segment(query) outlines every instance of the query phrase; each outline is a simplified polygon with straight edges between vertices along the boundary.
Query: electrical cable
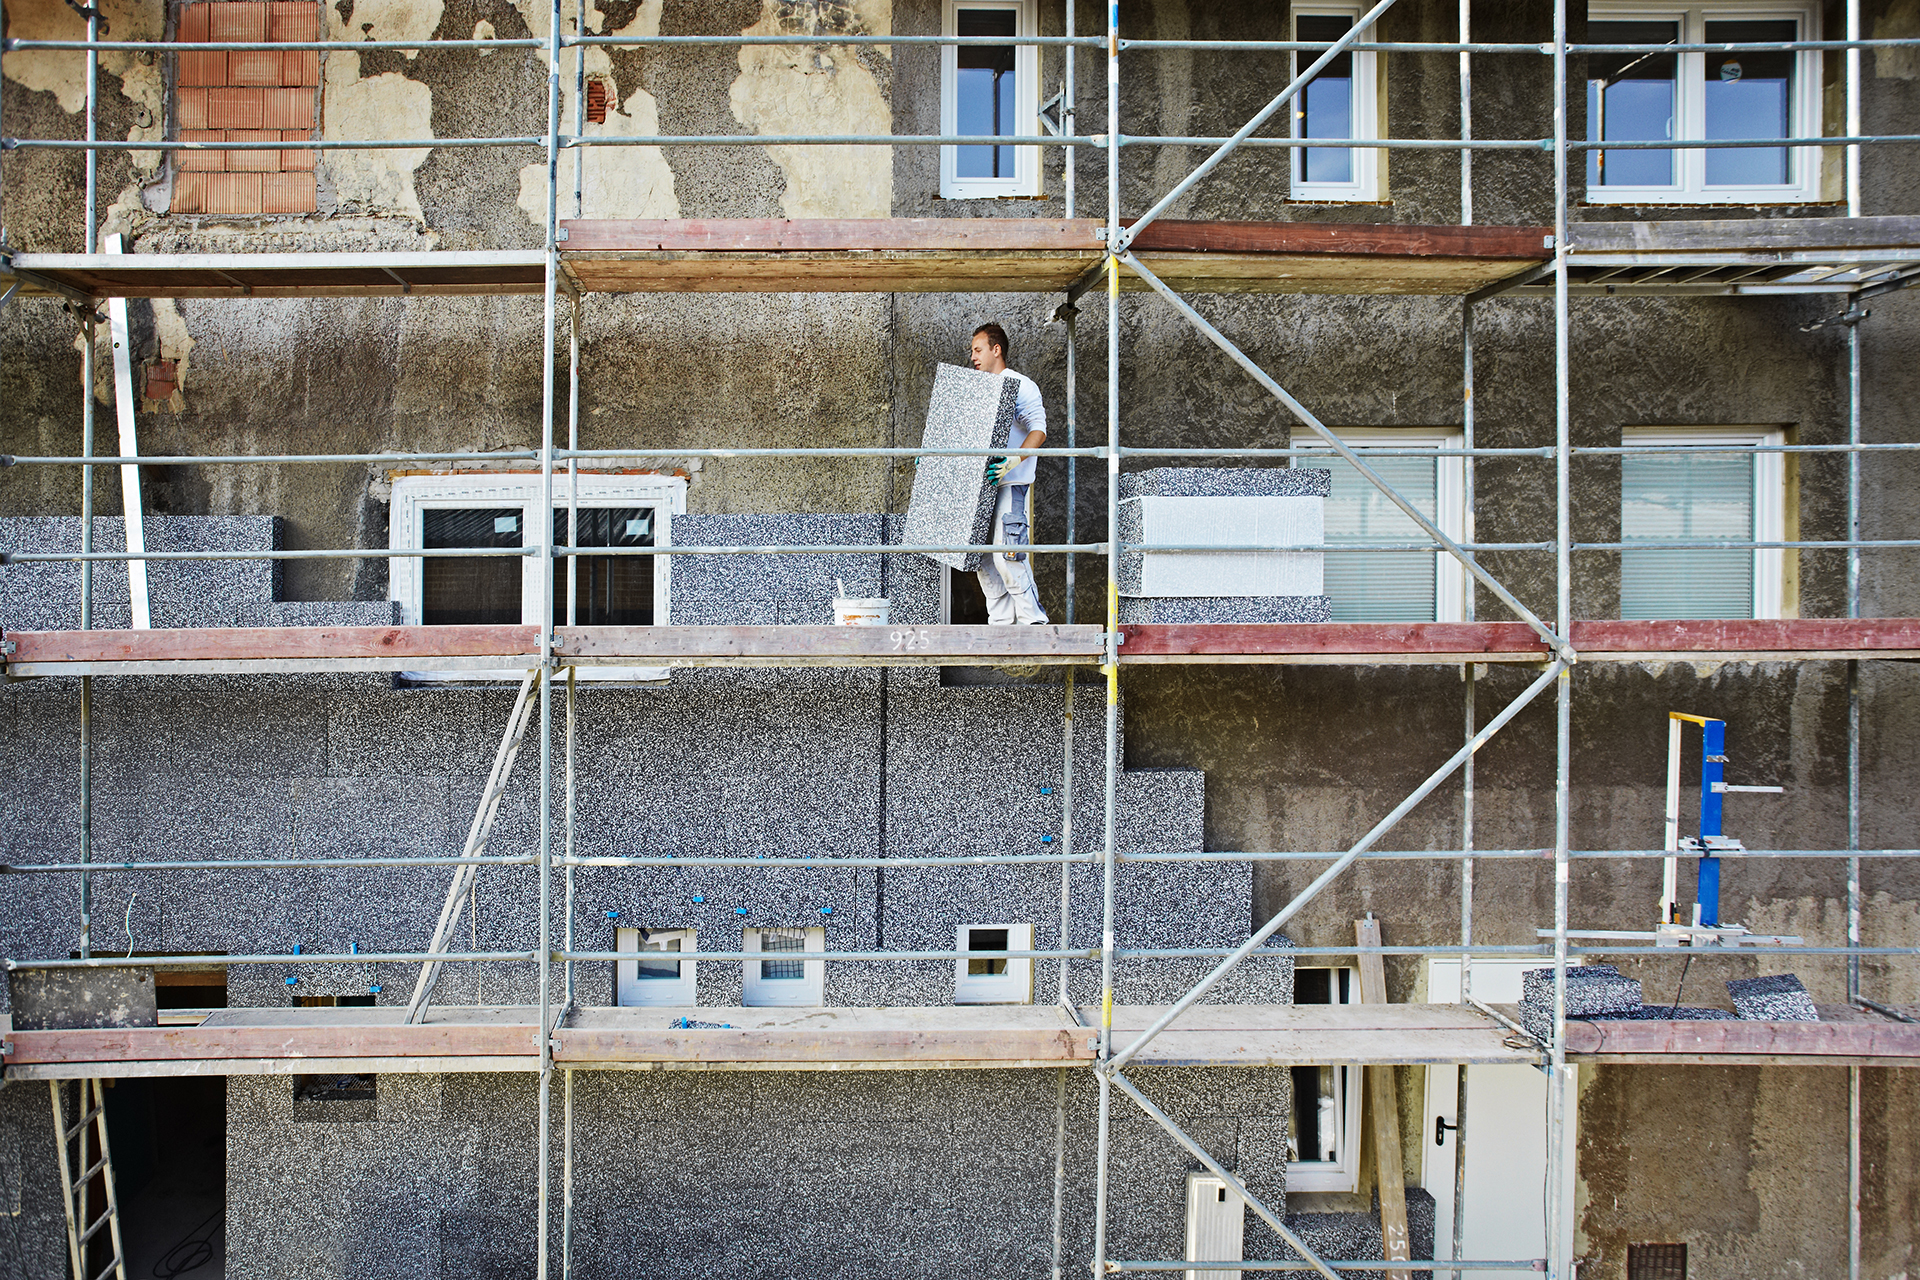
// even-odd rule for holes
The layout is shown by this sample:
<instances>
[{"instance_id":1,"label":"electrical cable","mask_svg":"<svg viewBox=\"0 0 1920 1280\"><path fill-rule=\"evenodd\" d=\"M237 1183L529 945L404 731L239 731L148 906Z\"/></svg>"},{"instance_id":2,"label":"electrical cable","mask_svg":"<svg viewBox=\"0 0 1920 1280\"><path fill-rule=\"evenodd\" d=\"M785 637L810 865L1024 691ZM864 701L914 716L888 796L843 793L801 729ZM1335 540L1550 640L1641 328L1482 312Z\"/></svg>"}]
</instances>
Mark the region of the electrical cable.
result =
<instances>
[{"instance_id":1,"label":"electrical cable","mask_svg":"<svg viewBox=\"0 0 1920 1280\"><path fill-rule=\"evenodd\" d=\"M1669 1011L1671 1016L1679 1007L1688 971L1693 957L1690 953L1685 959L1677 987L1675 999Z\"/></svg>"},{"instance_id":2,"label":"electrical cable","mask_svg":"<svg viewBox=\"0 0 1920 1280\"><path fill-rule=\"evenodd\" d=\"M214 1258L212 1243L224 1227L223 1209L210 1214L162 1255L151 1268L153 1280L170 1280L204 1266ZM209 1225L218 1222L203 1238L200 1233Z\"/></svg>"}]
</instances>

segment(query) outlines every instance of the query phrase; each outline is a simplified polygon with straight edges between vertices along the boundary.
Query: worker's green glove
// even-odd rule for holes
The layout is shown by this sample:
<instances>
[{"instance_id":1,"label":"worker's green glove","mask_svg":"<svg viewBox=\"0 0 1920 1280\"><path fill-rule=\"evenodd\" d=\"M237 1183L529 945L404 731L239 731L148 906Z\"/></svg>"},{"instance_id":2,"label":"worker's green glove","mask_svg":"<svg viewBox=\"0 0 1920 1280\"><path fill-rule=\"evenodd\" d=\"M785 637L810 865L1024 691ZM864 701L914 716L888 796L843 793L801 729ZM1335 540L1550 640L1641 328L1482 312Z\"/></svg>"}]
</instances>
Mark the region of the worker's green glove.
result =
<instances>
[{"instance_id":1,"label":"worker's green glove","mask_svg":"<svg viewBox=\"0 0 1920 1280\"><path fill-rule=\"evenodd\" d=\"M990 460L986 469L986 481L988 485L996 487L1002 485L1015 464L1015 460L1009 457Z\"/></svg>"}]
</instances>

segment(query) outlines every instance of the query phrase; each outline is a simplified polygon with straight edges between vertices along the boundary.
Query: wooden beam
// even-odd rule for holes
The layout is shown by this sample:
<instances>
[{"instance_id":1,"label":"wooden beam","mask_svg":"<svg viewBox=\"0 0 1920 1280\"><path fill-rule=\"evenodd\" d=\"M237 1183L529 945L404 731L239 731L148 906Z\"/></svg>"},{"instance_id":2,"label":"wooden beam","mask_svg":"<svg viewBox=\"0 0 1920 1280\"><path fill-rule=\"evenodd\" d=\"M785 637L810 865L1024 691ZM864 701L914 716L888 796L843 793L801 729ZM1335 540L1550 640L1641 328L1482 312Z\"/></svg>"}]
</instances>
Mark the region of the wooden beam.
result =
<instances>
[{"instance_id":1,"label":"wooden beam","mask_svg":"<svg viewBox=\"0 0 1920 1280\"><path fill-rule=\"evenodd\" d=\"M446 1057L523 1055L537 1053L536 1025L431 1023L411 1026L352 1024L241 1026L208 1024L192 1027L156 1027L53 1031L12 1031L6 1037L13 1047L5 1064L97 1062L121 1059L136 1061L176 1061L217 1058L287 1059L421 1056Z\"/></svg>"},{"instance_id":2,"label":"wooden beam","mask_svg":"<svg viewBox=\"0 0 1920 1280\"><path fill-rule=\"evenodd\" d=\"M1920 1024L1886 1022L1638 1021L1619 1022L1570 1020L1567 1025L1568 1055L1596 1062L1755 1061L1794 1063L1815 1061L1920 1065Z\"/></svg>"},{"instance_id":3,"label":"wooden beam","mask_svg":"<svg viewBox=\"0 0 1920 1280\"><path fill-rule=\"evenodd\" d=\"M1371 1117L1377 1173L1384 1260L1397 1261L1411 1259L1395 1068L1385 1064L1366 1067L1368 1108ZM1361 1003L1379 1006L1388 1004L1382 956L1376 952L1358 956ZM1371 915L1355 923L1357 945L1363 948L1382 946L1380 922ZM1387 1280L1413 1280L1410 1270L1387 1269Z\"/></svg>"},{"instance_id":4,"label":"wooden beam","mask_svg":"<svg viewBox=\"0 0 1920 1280\"><path fill-rule=\"evenodd\" d=\"M969 1029L800 1027L752 1029L562 1028L555 1033L555 1060L570 1064L631 1063L787 1063L832 1062L837 1063L961 1061L1001 1062L1008 1060L1054 1063L1092 1061L1092 1036L1085 1030L1010 1027L986 1031Z\"/></svg>"},{"instance_id":5,"label":"wooden beam","mask_svg":"<svg viewBox=\"0 0 1920 1280\"><path fill-rule=\"evenodd\" d=\"M1853 218L1788 218L1575 223L1570 229L1572 254L1600 252L1673 253L1712 251L1806 251L1893 247L1920 247L1920 217L1903 214Z\"/></svg>"},{"instance_id":6,"label":"wooden beam","mask_svg":"<svg viewBox=\"0 0 1920 1280\"><path fill-rule=\"evenodd\" d=\"M1583 653L1633 652L1720 653L1728 654L1813 652L1860 653L1891 651L1907 656L1920 651L1920 618L1629 621L1599 620L1574 622L1572 638L1575 648Z\"/></svg>"},{"instance_id":7,"label":"wooden beam","mask_svg":"<svg viewBox=\"0 0 1920 1280\"><path fill-rule=\"evenodd\" d=\"M1446 655L1452 657L1469 654L1535 660L1545 657L1545 646L1530 627L1520 622L1480 622L1472 623L1383 623L1181 624L1123 625L1122 661L1151 657L1248 654Z\"/></svg>"}]
</instances>

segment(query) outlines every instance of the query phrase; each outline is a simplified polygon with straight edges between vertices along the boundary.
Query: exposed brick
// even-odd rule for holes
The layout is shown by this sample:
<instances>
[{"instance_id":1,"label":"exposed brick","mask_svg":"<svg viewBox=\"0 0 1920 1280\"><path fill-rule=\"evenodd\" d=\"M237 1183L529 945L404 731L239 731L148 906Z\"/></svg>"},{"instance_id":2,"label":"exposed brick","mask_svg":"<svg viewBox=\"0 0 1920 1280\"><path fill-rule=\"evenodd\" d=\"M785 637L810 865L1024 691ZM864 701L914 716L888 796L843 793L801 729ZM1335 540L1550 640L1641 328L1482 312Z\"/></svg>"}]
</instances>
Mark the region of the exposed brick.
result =
<instances>
[{"instance_id":1,"label":"exposed brick","mask_svg":"<svg viewBox=\"0 0 1920 1280\"><path fill-rule=\"evenodd\" d=\"M209 123L211 127L223 129L261 129L266 127L266 107L268 95L277 91L273 89L228 87L214 89L209 95Z\"/></svg>"},{"instance_id":2,"label":"exposed brick","mask_svg":"<svg viewBox=\"0 0 1920 1280\"><path fill-rule=\"evenodd\" d=\"M195 171L212 172L224 171L228 166L228 152L217 150L187 150L174 152L176 169L183 172ZM222 130L184 129L179 131L178 140L184 142L218 142L226 140L227 134Z\"/></svg>"},{"instance_id":3,"label":"exposed brick","mask_svg":"<svg viewBox=\"0 0 1920 1280\"><path fill-rule=\"evenodd\" d=\"M183 42L203 42L209 39L209 14L211 6L204 3L188 4L181 9L178 30L178 39Z\"/></svg>"},{"instance_id":4,"label":"exposed brick","mask_svg":"<svg viewBox=\"0 0 1920 1280\"><path fill-rule=\"evenodd\" d=\"M178 54L178 83L184 87L220 86L227 83L227 55L224 51L184 52Z\"/></svg>"},{"instance_id":5,"label":"exposed brick","mask_svg":"<svg viewBox=\"0 0 1920 1280\"><path fill-rule=\"evenodd\" d=\"M175 171L170 207L171 213L200 213L206 211L207 182L212 175L205 172L187 171Z\"/></svg>"},{"instance_id":6,"label":"exposed brick","mask_svg":"<svg viewBox=\"0 0 1920 1280\"><path fill-rule=\"evenodd\" d=\"M177 362L172 360L153 360L143 365L143 383L142 398L149 400L167 400L177 388Z\"/></svg>"},{"instance_id":7,"label":"exposed brick","mask_svg":"<svg viewBox=\"0 0 1920 1280\"><path fill-rule=\"evenodd\" d=\"M264 115L260 127L287 130L312 131L313 125L315 92L311 88L283 87L264 91Z\"/></svg>"},{"instance_id":8,"label":"exposed brick","mask_svg":"<svg viewBox=\"0 0 1920 1280\"><path fill-rule=\"evenodd\" d=\"M207 175L207 212L215 214L253 214L262 212L263 175L258 173L218 173Z\"/></svg>"},{"instance_id":9,"label":"exposed brick","mask_svg":"<svg viewBox=\"0 0 1920 1280\"><path fill-rule=\"evenodd\" d=\"M208 10L209 39L222 42L265 42L267 38L267 3L263 0L223 0L205 5Z\"/></svg>"},{"instance_id":10,"label":"exposed brick","mask_svg":"<svg viewBox=\"0 0 1920 1280\"><path fill-rule=\"evenodd\" d=\"M203 88L182 88L176 91L176 126L181 130L202 129L209 128L209 89Z\"/></svg>"},{"instance_id":11,"label":"exposed brick","mask_svg":"<svg viewBox=\"0 0 1920 1280\"><path fill-rule=\"evenodd\" d=\"M316 186L314 175L310 173L280 173L263 175L263 196L260 212L271 214L292 214L312 212L316 210Z\"/></svg>"},{"instance_id":12,"label":"exposed brick","mask_svg":"<svg viewBox=\"0 0 1920 1280\"><path fill-rule=\"evenodd\" d=\"M283 53L276 51L231 51L228 56L228 83L237 86L277 86L281 83Z\"/></svg>"},{"instance_id":13,"label":"exposed brick","mask_svg":"<svg viewBox=\"0 0 1920 1280\"><path fill-rule=\"evenodd\" d=\"M283 51L279 56L281 65L278 83L284 85L318 86L319 80L319 55L317 51L296 51Z\"/></svg>"},{"instance_id":14,"label":"exposed brick","mask_svg":"<svg viewBox=\"0 0 1920 1280\"><path fill-rule=\"evenodd\" d=\"M317 7L309 0L274 0L269 4L268 39L277 42L309 42L319 40Z\"/></svg>"},{"instance_id":15,"label":"exposed brick","mask_svg":"<svg viewBox=\"0 0 1920 1280\"><path fill-rule=\"evenodd\" d=\"M281 150L276 148L272 150L238 151L229 152L226 167L230 172L277 172L281 167ZM282 141L277 130L258 131L229 131L228 136L229 141L260 142L277 142Z\"/></svg>"},{"instance_id":16,"label":"exposed brick","mask_svg":"<svg viewBox=\"0 0 1920 1280\"><path fill-rule=\"evenodd\" d=\"M280 168L289 172L314 171L316 153L308 149L283 150L280 154ZM283 141L303 141L311 138L311 130L282 130L280 136Z\"/></svg>"}]
</instances>

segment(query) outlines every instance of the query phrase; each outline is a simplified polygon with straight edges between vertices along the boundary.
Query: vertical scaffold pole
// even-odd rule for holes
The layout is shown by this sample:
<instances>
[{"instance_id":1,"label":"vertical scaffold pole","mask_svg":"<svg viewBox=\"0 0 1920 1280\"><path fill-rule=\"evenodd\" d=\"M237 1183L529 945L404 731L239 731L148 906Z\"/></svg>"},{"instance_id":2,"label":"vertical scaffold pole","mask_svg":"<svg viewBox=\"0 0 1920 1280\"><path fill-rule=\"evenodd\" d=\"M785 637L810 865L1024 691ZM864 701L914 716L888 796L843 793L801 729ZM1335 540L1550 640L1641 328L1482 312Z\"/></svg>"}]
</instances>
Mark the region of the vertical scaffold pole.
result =
<instances>
[{"instance_id":1,"label":"vertical scaffold pole","mask_svg":"<svg viewBox=\"0 0 1920 1280\"><path fill-rule=\"evenodd\" d=\"M1568 1083L1565 1049L1570 871L1569 855L1571 664L1562 666L1556 681L1556 766L1554 828L1554 1010L1548 1086L1548 1134L1546 1214L1548 1273L1552 1280L1572 1280L1566 1242L1564 1185L1567 1180L1567 1129ZM1570 436L1570 316L1567 247L1568 231L1567 0L1555 0L1553 49L1555 360L1556 564L1556 629L1564 644L1571 633Z\"/></svg>"},{"instance_id":2,"label":"vertical scaffold pole","mask_svg":"<svg viewBox=\"0 0 1920 1280\"><path fill-rule=\"evenodd\" d=\"M546 176L546 224L542 330L541 507L536 523L536 544L541 551L540 661L541 780L540 784L538 974L540 1008L537 1168L536 1278L545 1280L549 1272L549 1234L552 1057L551 988L552 970L551 921L553 723L551 714L555 583L553 545L556 305L558 271L559 130L561 103L561 70L562 0L553 0L549 11Z\"/></svg>"},{"instance_id":3,"label":"vertical scaffold pole","mask_svg":"<svg viewBox=\"0 0 1920 1280\"><path fill-rule=\"evenodd\" d=\"M1848 454L1846 575L1848 618L1860 617L1860 455L1857 450L1862 438L1862 374L1859 321L1846 325L1848 364L1848 444L1856 448ZM1848 1280L1858 1280L1862 1273L1861 1164L1862 1074L1856 1065L1848 1072ZM1857 658L1846 663L1848 752L1847 848L1860 849L1861 764L1860 665ZM1851 46L1845 53L1846 130L1849 137L1862 136L1862 50ZM1863 941L1861 859L1852 856L1847 863L1847 946L1857 949ZM1847 215L1862 216L1861 147L1850 143L1845 152ZM1846 982L1850 1006L1862 995L1860 956L1852 953L1847 957ZM1860 0L1846 0L1846 39L1855 42L1862 38Z\"/></svg>"},{"instance_id":4,"label":"vertical scaffold pole","mask_svg":"<svg viewBox=\"0 0 1920 1280\"><path fill-rule=\"evenodd\" d=\"M1102 892L1100 1063L1112 1056L1112 1013L1114 972L1115 846L1118 682L1117 497L1120 473L1119 436L1119 291L1120 181L1119 158L1120 121L1119 0L1108 0L1106 31L1107 155L1106 266L1108 275L1107 338L1107 629L1104 671L1107 684ZM1099 1072L1093 1275L1105 1275L1106 1264L1112 1081L1105 1070Z\"/></svg>"},{"instance_id":5,"label":"vertical scaffold pole","mask_svg":"<svg viewBox=\"0 0 1920 1280\"><path fill-rule=\"evenodd\" d=\"M1464 144L1472 141L1471 82L1471 54L1463 48L1458 55L1459 66L1460 113L1462 146L1460 159L1461 205L1460 221L1464 225L1473 224L1472 179L1472 149ZM1471 42L1471 0L1459 0L1458 17L1458 40L1463 46Z\"/></svg>"},{"instance_id":6,"label":"vertical scaffold pole","mask_svg":"<svg viewBox=\"0 0 1920 1280\"><path fill-rule=\"evenodd\" d=\"M80 806L79 861L84 864L91 862L92 841L93 683L91 675L81 677L79 716L80 758L79 766ZM85 343L82 354L82 457L91 458L94 452L95 406L94 394L96 322L90 301L82 327ZM98 152L90 147L86 153L84 252L97 253ZM81 467L82 490L80 542L83 555L93 552L94 518L94 469L89 462ZM87 54L86 91L86 138L89 143L97 141L99 50L89 47ZM80 904L79 957L91 957L92 878L84 871L80 877ZM94 587L93 561L83 559L80 568L80 628L91 630ZM90 46L99 40L99 10L88 10L87 39Z\"/></svg>"}]
</instances>

